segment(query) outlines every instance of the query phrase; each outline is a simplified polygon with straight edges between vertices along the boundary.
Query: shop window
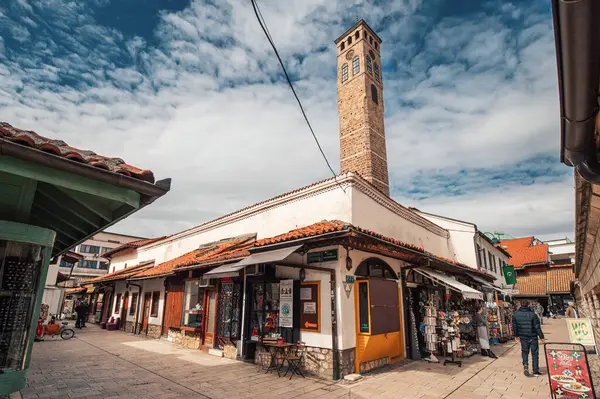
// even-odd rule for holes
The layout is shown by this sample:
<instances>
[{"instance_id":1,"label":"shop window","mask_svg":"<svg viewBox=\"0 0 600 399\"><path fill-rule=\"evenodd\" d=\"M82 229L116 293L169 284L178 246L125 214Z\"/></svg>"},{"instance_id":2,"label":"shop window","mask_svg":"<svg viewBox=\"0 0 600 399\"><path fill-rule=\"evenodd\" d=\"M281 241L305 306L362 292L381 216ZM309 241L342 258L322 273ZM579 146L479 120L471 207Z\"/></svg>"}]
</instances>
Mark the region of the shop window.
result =
<instances>
[{"instance_id":1,"label":"shop window","mask_svg":"<svg viewBox=\"0 0 600 399\"><path fill-rule=\"evenodd\" d=\"M151 313L151 317L158 317L159 308L160 292L156 291L152 293L152 298Z\"/></svg>"},{"instance_id":2,"label":"shop window","mask_svg":"<svg viewBox=\"0 0 600 399\"><path fill-rule=\"evenodd\" d=\"M367 56L366 59L366 64L367 72L370 74L372 74L372 58L369 56Z\"/></svg>"},{"instance_id":3,"label":"shop window","mask_svg":"<svg viewBox=\"0 0 600 399\"><path fill-rule=\"evenodd\" d=\"M352 61L353 75L359 74L358 73L360 72L360 68L359 57L357 56L355 56Z\"/></svg>"},{"instance_id":4,"label":"shop window","mask_svg":"<svg viewBox=\"0 0 600 399\"><path fill-rule=\"evenodd\" d=\"M345 63L342 66L342 75L341 79L342 83L343 83L348 80L348 65L349 64Z\"/></svg>"},{"instance_id":5,"label":"shop window","mask_svg":"<svg viewBox=\"0 0 600 399\"><path fill-rule=\"evenodd\" d=\"M358 289L359 311L359 331L362 333L370 333L369 312L369 291L368 282L364 281L358 283Z\"/></svg>"},{"instance_id":6,"label":"shop window","mask_svg":"<svg viewBox=\"0 0 600 399\"><path fill-rule=\"evenodd\" d=\"M88 253L99 254L100 252L100 248L99 246L85 245L82 244L80 247L80 252L83 253Z\"/></svg>"},{"instance_id":7,"label":"shop window","mask_svg":"<svg viewBox=\"0 0 600 399\"><path fill-rule=\"evenodd\" d=\"M200 329L202 326L204 307L204 295L205 289L200 287L199 286L199 280L189 280L185 282L184 295L183 311L181 325L187 328L196 328Z\"/></svg>"},{"instance_id":8,"label":"shop window","mask_svg":"<svg viewBox=\"0 0 600 399\"><path fill-rule=\"evenodd\" d=\"M355 272L356 276L372 277L376 278L395 279L397 278L392 268L384 261L382 259L373 257L365 260L360 263Z\"/></svg>"},{"instance_id":9,"label":"shop window","mask_svg":"<svg viewBox=\"0 0 600 399\"><path fill-rule=\"evenodd\" d=\"M373 84L371 84L371 91L372 101L376 104L378 104L378 92L376 86Z\"/></svg>"},{"instance_id":10,"label":"shop window","mask_svg":"<svg viewBox=\"0 0 600 399\"><path fill-rule=\"evenodd\" d=\"M268 334L277 332L279 325L279 283L262 283L252 284L251 299L250 328L250 334L251 340L257 341Z\"/></svg>"},{"instance_id":11,"label":"shop window","mask_svg":"<svg viewBox=\"0 0 600 399\"><path fill-rule=\"evenodd\" d=\"M120 312L120 308L121 298L122 294L118 293L116 297L115 304L114 312L115 314L119 314Z\"/></svg>"},{"instance_id":12,"label":"shop window","mask_svg":"<svg viewBox=\"0 0 600 399\"><path fill-rule=\"evenodd\" d=\"M374 75L377 82L380 82L380 77L379 68L377 63L374 63L373 67L374 69Z\"/></svg>"},{"instance_id":13,"label":"shop window","mask_svg":"<svg viewBox=\"0 0 600 399\"><path fill-rule=\"evenodd\" d=\"M138 303L138 293L132 293L131 298L131 302L129 310L129 315L134 315L136 311Z\"/></svg>"}]
</instances>

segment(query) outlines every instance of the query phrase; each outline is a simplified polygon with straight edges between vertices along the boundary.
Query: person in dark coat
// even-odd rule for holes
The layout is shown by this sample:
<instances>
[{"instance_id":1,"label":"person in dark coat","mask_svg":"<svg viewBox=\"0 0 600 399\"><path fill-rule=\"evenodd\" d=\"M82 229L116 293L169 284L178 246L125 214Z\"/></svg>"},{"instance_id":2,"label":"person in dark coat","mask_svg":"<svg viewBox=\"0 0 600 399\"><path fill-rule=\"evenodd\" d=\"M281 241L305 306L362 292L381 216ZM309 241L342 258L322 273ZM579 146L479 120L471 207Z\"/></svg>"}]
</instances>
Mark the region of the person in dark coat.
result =
<instances>
[{"instance_id":1,"label":"person in dark coat","mask_svg":"<svg viewBox=\"0 0 600 399\"><path fill-rule=\"evenodd\" d=\"M531 309L527 300L523 300L518 311L514 313L512 321L513 331L517 341L521 343L523 365L525 375L529 377L529 352L531 352L533 376L538 376L542 375L539 370L539 346L538 337L541 339L542 345L545 338L541 328L540 320L532 308Z\"/></svg>"},{"instance_id":2,"label":"person in dark coat","mask_svg":"<svg viewBox=\"0 0 600 399\"><path fill-rule=\"evenodd\" d=\"M87 317L88 311L88 307L86 302L81 302L75 307L75 311L77 315L75 326L75 327L80 329L85 326L85 318Z\"/></svg>"}]
</instances>

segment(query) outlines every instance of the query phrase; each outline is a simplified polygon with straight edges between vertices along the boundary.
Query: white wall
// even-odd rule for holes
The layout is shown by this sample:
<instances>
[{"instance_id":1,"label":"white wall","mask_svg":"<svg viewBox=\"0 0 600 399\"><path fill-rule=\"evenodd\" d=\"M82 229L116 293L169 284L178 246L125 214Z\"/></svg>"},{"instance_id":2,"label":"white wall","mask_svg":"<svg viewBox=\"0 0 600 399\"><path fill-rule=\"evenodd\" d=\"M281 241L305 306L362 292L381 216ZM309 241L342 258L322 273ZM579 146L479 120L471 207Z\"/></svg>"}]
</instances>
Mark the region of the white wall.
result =
<instances>
[{"instance_id":1,"label":"white wall","mask_svg":"<svg viewBox=\"0 0 600 399\"><path fill-rule=\"evenodd\" d=\"M396 239L413 245L422 247L426 250L438 256L454 259L455 257L448 239L406 219L378 203L368 196L356 188L352 188L352 216L351 223L356 226L370 230Z\"/></svg>"},{"instance_id":2,"label":"white wall","mask_svg":"<svg viewBox=\"0 0 600 399\"><path fill-rule=\"evenodd\" d=\"M277 206L235 221L225 224L212 226L189 235L180 234L178 238L138 249L138 261L154 259L156 264L172 259L198 248L199 245L245 234L256 233L258 239L271 237L301 227L325 220L334 220L334 219L351 222L351 207L349 194L345 194L340 188L318 193L313 196L301 198L293 202L288 202L283 206Z\"/></svg>"},{"instance_id":3,"label":"white wall","mask_svg":"<svg viewBox=\"0 0 600 399\"><path fill-rule=\"evenodd\" d=\"M130 252L125 252L121 254L114 256L110 263L109 268L109 273L121 270L125 268L125 266L130 267L134 266L138 264L138 256L137 251L134 250Z\"/></svg>"},{"instance_id":4,"label":"white wall","mask_svg":"<svg viewBox=\"0 0 600 399\"><path fill-rule=\"evenodd\" d=\"M502 262L508 263L509 257L504 254L495 246L485 239L479 235L477 235L476 242L482 250L482 262L481 266L487 273L495 276L496 279L493 284L501 288L506 286L505 280L503 276L502 269ZM496 263L497 269L495 272L491 270L489 262L489 252L496 258ZM486 271L484 268L483 259L484 253L486 258L487 267Z\"/></svg>"},{"instance_id":5,"label":"white wall","mask_svg":"<svg viewBox=\"0 0 600 399\"><path fill-rule=\"evenodd\" d=\"M45 287L42 299L42 303L49 305L49 311L48 309L49 314L55 315L59 313L63 298L63 289L56 287Z\"/></svg>"},{"instance_id":6,"label":"white wall","mask_svg":"<svg viewBox=\"0 0 600 399\"><path fill-rule=\"evenodd\" d=\"M158 317L149 317L149 324L162 325L162 318L164 307L164 279L156 279L142 280L143 291L142 300L143 303L143 296L147 293L151 293L156 291L160 291L160 296L158 312ZM139 281L135 282L139 284ZM140 321L141 323L141 316Z\"/></svg>"}]
</instances>

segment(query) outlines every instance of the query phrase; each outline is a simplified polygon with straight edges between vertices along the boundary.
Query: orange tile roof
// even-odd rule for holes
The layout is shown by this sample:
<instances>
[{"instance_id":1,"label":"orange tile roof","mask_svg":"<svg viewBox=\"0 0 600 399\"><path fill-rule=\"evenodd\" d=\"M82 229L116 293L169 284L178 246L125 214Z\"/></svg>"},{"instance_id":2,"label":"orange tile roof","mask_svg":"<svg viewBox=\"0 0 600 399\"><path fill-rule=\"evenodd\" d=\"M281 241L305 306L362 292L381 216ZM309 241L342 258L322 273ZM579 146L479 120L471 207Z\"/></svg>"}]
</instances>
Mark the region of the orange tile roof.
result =
<instances>
[{"instance_id":1,"label":"orange tile roof","mask_svg":"<svg viewBox=\"0 0 600 399\"><path fill-rule=\"evenodd\" d=\"M129 242L104 253L102 257L108 258L112 258L116 254L129 249L136 249L163 239L167 237L165 235L161 237L147 239L143 239Z\"/></svg>"},{"instance_id":2,"label":"orange tile roof","mask_svg":"<svg viewBox=\"0 0 600 399\"><path fill-rule=\"evenodd\" d=\"M148 182L154 183L154 175L150 170L146 170L135 167L126 163L121 158L112 158L98 155L89 150L83 150L68 146L64 141L47 138L40 135L34 132L16 128L5 122L0 122L0 138L14 143L29 147L61 157L76 162L81 163Z\"/></svg>"},{"instance_id":3,"label":"orange tile roof","mask_svg":"<svg viewBox=\"0 0 600 399\"><path fill-rule=\"evenodd\" d=\"M566 293L570 292L571 282L575 277L572 266L568 265L567 267L560 268L556 267L551 269L547 271L548 289L548 293Z\"/></svg>"},{"instance_id":4,"label":"orange tile roof","mask_svg":"<svg viewBox=\"0 0 600 399\"><path fill-rule=\"evenodd\" d=\"M412 249L420 252L424 252L423 248L391 238L375 232L338 220L324 221L315 223L311 225L295 229L288 232L273 237L257 240L255 244L256 247L264 246L299 239L308 238L334 232L338 232L346 230L350 231L351 229L384 241L397 245Z\"/></svg>"},{"instance_id":5,"label":"orange tile roof","mask_svg":"<svg viewBox=\"0 0 600 399\"><path fill-rule=\"evenodd\" d=\"M546 273L536 273L522 276L518 275L517 278L517 283L515 289L519 290L519 296L547 296L546 286L547 288L547 278Z\"/></svg>"},{"instance_id":6,"label":"orange tile roof","mask_svg":"<svg viewBox=\"0 0 600 399\"><path fill-rule=\"evenodd\" d=\"M76 288L72 288L65 290L65 294L69 294L82 293L86 291L88 289L85 287L74 287Z\"/></svg>"},{"instance_id":7,"label":"orange tile roof","mask_svg":"<svg viewBox=\"0 0 600 399\"><path fill-rule=\"evenodd\" d=\"M248 249L252 247L254 243L254 238L250 239L238 240L217 244L212 246L200 248L146 270L131 277L133 279L141 279L145 278L166 276L174 273L176 269L197 265L201 268L201 265L208 265L228 260L244 258L250 255Z\"/></svg>"},{"instance_id":8,"label":"orange tile roof","mask_svg":"<svg viewBox=\"0 0 600 399\"><path fill-rule=\"evenodd\" d=\"M549 245L544 243L543 244L533 245L534 237L530 236L531 237L526 237L500 241L499 246L503 249L510 253L509 265L513 266L518 269L529 265L549 263L548 255L549 253Z\"/></svg>"},{"instance_id":9,"label":"orange tile roof","mask_svg":"<svg viewBox=\"0 0 600 399\"><path fill-rule=\"evenodd\" d=\"M116 281L125 279L142 271L148 268L152 267L153 261L147 261L134 266L123 269L110 273L87 280L86 283L90 283L94 284L106 282L111 281Z\"/></svg>"}]
</instances>

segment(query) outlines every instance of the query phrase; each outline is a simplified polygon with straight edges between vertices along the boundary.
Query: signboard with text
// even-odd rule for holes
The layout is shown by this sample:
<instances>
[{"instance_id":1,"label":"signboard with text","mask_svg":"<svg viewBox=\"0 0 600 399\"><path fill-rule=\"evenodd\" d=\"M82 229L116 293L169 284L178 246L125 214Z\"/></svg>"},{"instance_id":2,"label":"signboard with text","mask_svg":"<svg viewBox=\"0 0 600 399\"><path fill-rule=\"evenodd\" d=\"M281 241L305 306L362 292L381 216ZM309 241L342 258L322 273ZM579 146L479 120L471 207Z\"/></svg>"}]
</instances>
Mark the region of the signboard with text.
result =
<instances>
[{"instance_id":1,"label":"signboard with text","mask_svg":"<svg viewBox=\"0 0 600 399\"><path fill-rule=\"evenodd\" d=\"M333 250L328 250L315 252L311 252L307 253L307 263L317 263L334 261L338 261L338 249L331 249Z\"/></svg>"},{"instance_id":2,"label":"signboard with text","mask_svg":"<svg viewBox=\"0 0 600 399\"><path fill-rule=\"evenodd\" d=\"M303 331L320 332L320 282L315 281L313 282L302 282L300 290L300 329Z\"/></svg>"},{"instance_id":3,"label":"signboard with text","mask_svg":"<svg viewBox=\"0 0 600 399\"><path fill-rule=\"evenodd\" d=\"M550 391L552 399L569 398L595 398L595 393L588 363L586 351L584 346L579 344L563 343L548 343L544 345L544 351L548 372Z\"/></svg>"},{"instance_id":4,"label":"signboard with text","mask_svg":"<svg viewBox=\"0 0 600 399\"><path fill-rule=\"evenodd\" d=\"M280 298L279 321L279 326L286 328L293 328L293 280L281 280L279 285L280 291Z\"/></svg>"},{"instance_id":5,"label":"signboard with text","mask_svg":"<svg viewBox=\"0 0 600 399\"><path fill-rule=\"evenodd\" d=\"M579 344L586 346L596 346L594 334L590 318L568 318L564 320L566 320L569 337L569 342Z\"/></svg>"}]
</instances>

